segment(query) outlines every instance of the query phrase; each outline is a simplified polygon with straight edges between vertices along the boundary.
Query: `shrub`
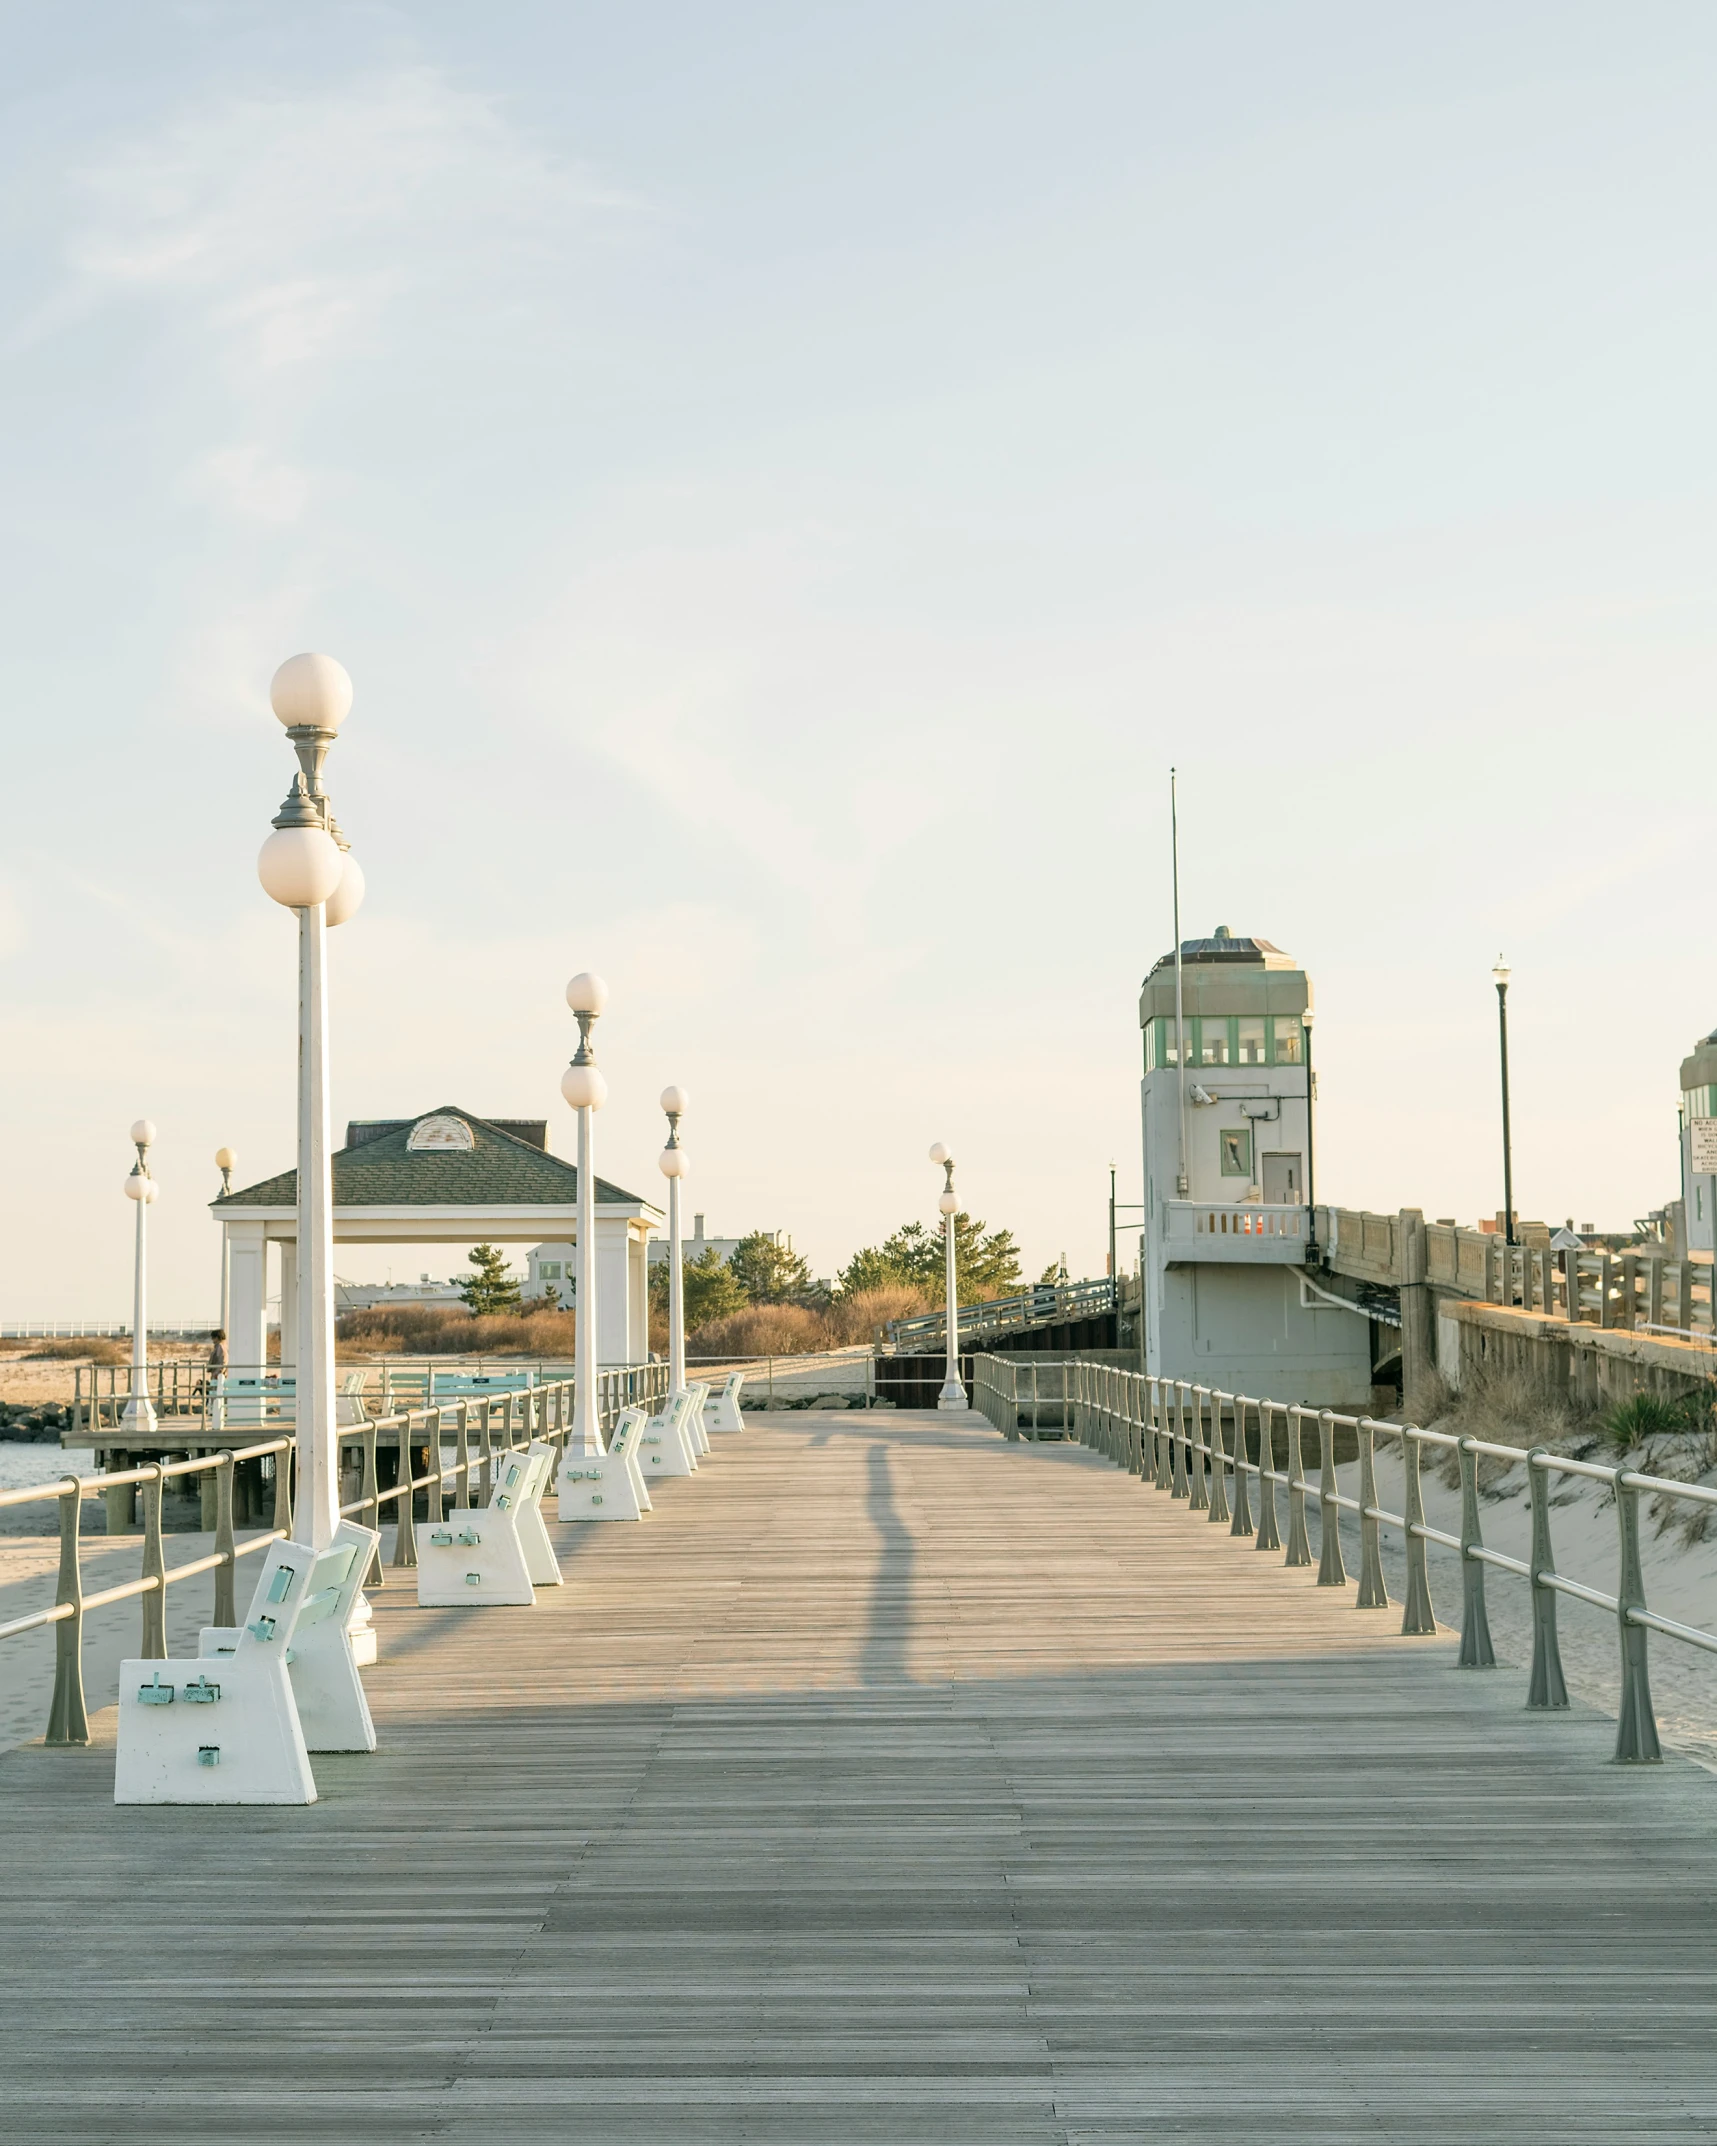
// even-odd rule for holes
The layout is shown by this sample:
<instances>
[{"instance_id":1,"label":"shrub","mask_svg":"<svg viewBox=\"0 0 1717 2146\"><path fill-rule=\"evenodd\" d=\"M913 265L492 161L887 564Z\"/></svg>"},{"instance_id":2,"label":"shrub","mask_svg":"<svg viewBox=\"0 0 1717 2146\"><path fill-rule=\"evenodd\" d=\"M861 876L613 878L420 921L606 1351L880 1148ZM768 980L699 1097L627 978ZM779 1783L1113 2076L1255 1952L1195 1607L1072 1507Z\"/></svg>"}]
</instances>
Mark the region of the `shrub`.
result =
<instances>
[{"instance_id":1,"label":"shrub","mask_svg":"<svg viewBox=\"0 0 1717 2146\"><path fill-rule=\"evenodd\" d=\"M895 1319L912 1317L941 1307L929 1292L911 1285L898 1283L847 1292L835 1298L824 1317L832 1341L839 1345L860 1345L872 1342L878 1328Z\"/></svg>"},{"instance_id":2,"label":"shrub","mask_svg":"<svg viewBox=\"0 0 1717 2146\"><path fill-rule=\"evenodd\" d=\"M698 1356L746 1356L789 1355L815 1352L832 1345L826 1321L815 1312L793 1305L750 1306L698 1328L688 1343Z\"/></svg>"},{"instance_id":3,"label":"shrub","mask_svg":"<svg viewBox=\"0 0 1717 2146\"><path fill-rule=\"evenodd\" d=\"M343 1315L336 1325L337 1340L380 1354L453 1354L538 1357L568 1360L574 1353L577 1320L574 1312L548 1309L528 1313L477 1316L461 1307L446 1305L377 1306Z\"/></svg>"},{"instance_id":4,"label":"shrub","mask_svg":"<svg viewBox=\"0 0 1717 2146\"><path fill-rule=\"evenodd\" d=\"M1685 1395L1672 1398L1647 1390L1615 1404L1601 1419L1606 1436L1624 1452L1655 1436L1684 1434L1710 1427L1710 1403L1701 1395Z\"/></svg>"},{"instance_id":5,"label":"shrub","mask_svg":"<svg viewBox=\"0 0 1717 2146\"><path fill-rule=\"evenodd\" d=\"M76 1337L45 1338L34 1343L26 1350L26 1360L35 1361L47 1360L115 1365L130 1361L130 1340L111 1337Z\"/></svg>"}]
</instances>

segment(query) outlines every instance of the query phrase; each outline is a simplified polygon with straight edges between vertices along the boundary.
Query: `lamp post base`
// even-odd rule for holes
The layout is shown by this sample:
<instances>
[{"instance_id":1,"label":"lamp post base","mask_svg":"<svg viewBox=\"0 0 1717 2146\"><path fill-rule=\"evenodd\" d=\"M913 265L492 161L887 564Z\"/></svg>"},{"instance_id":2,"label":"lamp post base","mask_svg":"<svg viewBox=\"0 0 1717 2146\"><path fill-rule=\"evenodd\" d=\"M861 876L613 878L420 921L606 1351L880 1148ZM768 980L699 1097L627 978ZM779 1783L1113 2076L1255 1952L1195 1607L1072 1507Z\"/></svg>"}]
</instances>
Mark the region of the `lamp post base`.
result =
<instances>
[{"instance_id":1,"label":"lamp post base","mask_svg":"<svg viewBox=\"0 0 1717 2146\"><path fill-rule=\"evenodd\" d=\"M157 1416L152 1404L146 1396L133 1396L127 1403L121 1415L121 1425L128 1432L140 1431L147 1434L153 1434L157 1426Z\"/></svg>"},{"instance_id":2,"label":"lamp post base","mask_svg":"<svg viewBox=\"0 0 1717 2146\"><path fill-rule=\"evenodd\" d=\"M938 1397L937 1408L944 1411L966 1411L969 1405L963 1383L951 1379L945 1382Z\"/></svg>"}]
</instances>

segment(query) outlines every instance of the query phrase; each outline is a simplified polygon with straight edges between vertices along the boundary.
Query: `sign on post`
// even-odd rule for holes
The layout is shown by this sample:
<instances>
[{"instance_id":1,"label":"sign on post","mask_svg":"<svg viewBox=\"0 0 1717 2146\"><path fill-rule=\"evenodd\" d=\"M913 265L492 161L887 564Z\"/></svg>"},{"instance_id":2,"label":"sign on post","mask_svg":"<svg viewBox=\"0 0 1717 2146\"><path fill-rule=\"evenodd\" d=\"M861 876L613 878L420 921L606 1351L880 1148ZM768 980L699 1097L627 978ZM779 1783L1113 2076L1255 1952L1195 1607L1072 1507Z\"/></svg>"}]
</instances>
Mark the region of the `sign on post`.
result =
<instances>
[{"instance_id":1,"label":"sign on post","mask_svg":"<svg viewBox=\"0 0 1717 2146\"><path fill-rule=\"evenodd\" d=\"M1717 1118L1695 1119L1690 1120L1691 1169L1698 1174L1717 1174Z\"/></svg>"}]
</instances>

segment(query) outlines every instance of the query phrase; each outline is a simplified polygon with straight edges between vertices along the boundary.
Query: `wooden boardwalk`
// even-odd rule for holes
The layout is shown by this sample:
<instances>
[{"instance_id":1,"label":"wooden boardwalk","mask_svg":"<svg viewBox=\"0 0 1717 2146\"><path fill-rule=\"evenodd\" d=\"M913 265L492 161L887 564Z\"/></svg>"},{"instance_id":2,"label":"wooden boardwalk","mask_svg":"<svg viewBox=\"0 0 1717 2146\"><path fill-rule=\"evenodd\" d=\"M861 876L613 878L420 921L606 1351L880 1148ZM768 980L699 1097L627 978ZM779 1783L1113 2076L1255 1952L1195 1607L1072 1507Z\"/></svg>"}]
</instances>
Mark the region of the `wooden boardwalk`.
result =
<instances>
[{"instance_id":1,"label":"wooden boardwalk","mask_svg":"<svg viewBox=\"0 0 1717 2146\"><path fill-rule=\"evenodd\" d=\"M1005 1444L978 1419L856 1414L759 1419L640 1526L559 1530L568 1584L531 1611L418 1611L397 1583L376 1598L382 1660L367 1678L384 1746L375 1757L316 1760L323 1800L311 1810L114 1809L111 1749L0 1758L7 1887L0 2108L8 2140L326 2142L612 2142L1048 2146L1048 2142L1717 2140L1717 1780L1685 1760L1638 1772L1609 1766L1610 1723L1524 1713L1521 1677L1458 1672L1449 1640L1394 1638L1398 1614L1366 1612L1080 1450Z\"/></svg>"}]
</instances>

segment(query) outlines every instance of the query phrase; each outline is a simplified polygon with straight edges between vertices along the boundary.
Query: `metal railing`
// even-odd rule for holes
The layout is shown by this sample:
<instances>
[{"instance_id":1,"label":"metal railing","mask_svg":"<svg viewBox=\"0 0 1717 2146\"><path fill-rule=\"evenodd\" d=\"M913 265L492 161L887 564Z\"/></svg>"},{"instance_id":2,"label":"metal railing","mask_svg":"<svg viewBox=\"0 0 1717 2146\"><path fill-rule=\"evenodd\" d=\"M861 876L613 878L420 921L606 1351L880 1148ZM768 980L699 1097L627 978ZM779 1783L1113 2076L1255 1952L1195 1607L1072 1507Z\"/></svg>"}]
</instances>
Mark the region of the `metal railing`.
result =
<instances>
[{"instance_id":1,"label":"metal railing","mask_svg":"<svg viewBox=\"0 0 1717 2146\"><path fill-rule=\"evenodd\" d=\"M1486 1604L1486 1572L1495 1569L1527 1582L1530 1593L1533 1645L1526 1706L1555 1711L1569 1706L1557 1634L1557 1599L1566 1595L1616 1617L1621 1660L1621 1692L1615 1759L1648 1764L1662 1757L1649 1683L1649 1637L1655 1633L1717 1655L1717 1634L1654 1613L1646 1600L1639 1531L1640 1496L1717 1507L1717 1489L1531 1449L1143 1375L1100 1363L1071 1360L1060 1365L1071 1435L1111 1460L1266 1551L1282 1550L1288 1566L1312 1565L1306 1509L1315 1502L1320 1521L1317 1585L1347 1585L1339 1515L1355 1514L1361 1535L1357 1608L1382 1611L1392 1606L1382 1563L1381 1527L1401 1529L1405 1560L1403 1636L1435 1632L1428 1553L1433 1544L1458 1556L1462 1594L1459 1661L1464 1668L1495 1668ZM1557 1571L1551 1539L1551 1486L1554 1477L1582 1478L1603 1484L1616 1502L1620 1578L1613 1594ZM1480 1519L1477 1461L1483 1456L1526 1465L1530 1489L1531 1550L1525 1561L1485 1546ZM1017 1438L1032 1397L1023 1362L988 1354L976 1360L974 1404L1006 1437ZM1425 1519L1419 1460L1425 1447L1457 1456L1462 1521L1458 1535L1433 1527ZM1404 1474L1403 1512L1382 1508L1375 1481L1378 1439L1399 1444ZM1337 1489L1335 1433L1353 1433L1359 1472L1357 1498ZM1317 1482L1308 1481L1303 1454L1306 1424L1317 1428ZM1288 1532L1285 1549L1279 1532L1276 1487L1287 1491ZM1288 1471L1275 1468L1276 1424L1286 1428ZM1257 1421L1257 1460L1248 1451L1247 1412Z\"/></svg>"},{"instance_id":2,"label":"metal railing","mask_svg":"<svg viewBox=\"0 0 1717 2146\"><path fill-rule=\"evenodd\" d=\"M205 1360L162 1360L148 1364L146 1388L164 1434L154 1438L139 1435L139 1444L182 1443L194 1433L218 1439L229 1430L291 1424L295 1414L294 1366L229 1364L214 1371ZM355 1412L390 1416L405 1408L522 1384L532 1386L573 1376L571 1362L491 1356L394 1357L360 1365L340 1364L336 1372L345 1398L361 1404ZM68 1425L88 1442L96 1432L119 1432L135 1383L131 1365L81 1365L75 1367ZM606 1381L634 1367L608 1366L598 1373Z\"/></svg>"},{"instance_id":3,"label":"metal railing","mask_svg":"<svg viewBox=\"0 0 1717 2146\"><path fill-rule=\"evenodd\" d=\"M278 1437L216 1453L88 1476L66 1475L57 1484L0 1491L0 1508L59 1501L59 1569L54 1604L0 1625L0 1642L51 1627L56 1635L55 1683L44 1742L51 1746L86 1745L89 1738L83 1671L83 1619L90 1610L137 1596L142 1602L141 1658L166 1659L166 1589L204 1573L214 1573L212 1624L235 1624L237 1562L291 1532L295 1439ZM425 1492L427 1523L440 1525L450 1482L452 1510L471 1507L471 1477L478 1477L477 1503L488 1503L496 1458L542 1438L558 1448L550 1488L571 1426L574 1381L562 1379L492 1397L462 1399L338 1429L342 1483L357 1488L339 1511L379 1530L382 1507L392 1504L397 1524L390 1569L416 1567L416 1493ZM85 1594L80 1563L82 1501L86 1496L140 1491L143 1509L142 1570L137 1580ZM165 1561L161 1506L166 1483L213 1474L216 1494L215 1551L169 1569ZM611 1431L625 1407L665 1402L669 1390L667 1364L610 1367L599 1374L598 1411L603 1432ZM239 1463L273 1458L274 1508L270 1527L239 1542L234 1528L234 1474ZM380 1483L379 1452L384 1432L398 1458L393 1484ZM378 1590L386 1581L378 1548L363 1585ZM456 1454L451 1465L442 1456L449 1438Z\"/></svg>"},{"instance_id":4,"label":"metal railing","mask_svg":"<svg viewBox=\"0 0 1717 2146\"><path fill-rule=\"evenodd\" d=\"M1011 1296L957 1307L957 1340L964 1345L991 1334L1100 1315L1116 1306L1114 1282L1107 1277L1062 1285L1043 1284ZM887 1340L898 1348L926 1341L933 1344L947 1332L945 1311L889 1321L884 1330Z\"/></svg>"},{"instance_id":5,"label":"metal railing","mask_svg":"<svg viewBox=\"0 0 1717 2146\"><path fill-rule=\"evenodd\" d=\"M0 1323L0 1340L40 1339L129 1338L132 1328L129 1321L24 1319ZM162 1340L208 1339L218 1327L219 1320L213 1316L186 1323L152 1320L148 1324L149 1338Z\"/></svg>"}]
</instances>

